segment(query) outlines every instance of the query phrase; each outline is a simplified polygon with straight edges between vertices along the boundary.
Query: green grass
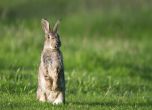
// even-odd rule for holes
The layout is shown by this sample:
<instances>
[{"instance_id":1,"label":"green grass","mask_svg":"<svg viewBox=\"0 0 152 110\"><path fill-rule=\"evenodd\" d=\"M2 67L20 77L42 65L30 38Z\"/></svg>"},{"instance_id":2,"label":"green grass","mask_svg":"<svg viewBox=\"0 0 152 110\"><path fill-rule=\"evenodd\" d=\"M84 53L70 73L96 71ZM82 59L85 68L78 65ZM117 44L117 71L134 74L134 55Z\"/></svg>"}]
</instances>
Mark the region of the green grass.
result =
<instances>
[{"instance_id":1,"label":"green grass","mask_svg":"<svg viewBox=\"0 0 152 110\"><path fill-rule=\"evenodd\" d=\"M91 7L83 7L84 2L82 3L79 1L80 6L84 10L74 9L76 13L67 12L64 10L67 14L65 16L61 15L62 19L61 23L60 32L62 44L62 50L64 58L66 86L66 105L54 106L48 103L42 103L36 100L37 78L37 74L41 51L43 47L43 43L44 35L41 28L40 18L36 16L34 17L30 15L26 18L26 14L23 14L21 9L17 12L15 18L11 19L1 20L0 23L0 95L0 110L7 110L11 109L18 110L40 110L45 109L47 110L52 109L63 110L61 109L70 110L98 109L113 110L152 110L152 66L152 36L152 17L150 4L140 1L134 9L134 1L132 4L131 9L127 8L127 3L124 8L114 6L108 10L106 5L101 12L100 9L91 10L91 12L87 9ZM49 17L48 20L55 22L57 17ZM18 10L15 1L13 10ZM94 2L93 6L98 4ZM118 10L122 8L126 10ZM21 12L24 16L21 17ZM59 13L63 12L58 10ZM109 3L103 2L105 4Z\"/></svg>"}]
</instances>

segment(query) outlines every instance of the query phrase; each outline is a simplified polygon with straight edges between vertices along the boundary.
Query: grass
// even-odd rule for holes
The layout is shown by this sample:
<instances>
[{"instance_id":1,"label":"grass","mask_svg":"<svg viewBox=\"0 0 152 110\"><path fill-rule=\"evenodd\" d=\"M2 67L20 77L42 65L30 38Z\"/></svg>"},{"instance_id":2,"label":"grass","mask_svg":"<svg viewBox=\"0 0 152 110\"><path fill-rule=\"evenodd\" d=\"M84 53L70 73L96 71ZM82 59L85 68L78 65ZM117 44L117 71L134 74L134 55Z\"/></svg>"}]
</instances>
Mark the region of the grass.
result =
<instances>
[{"instance_id":1,"label":"grass","mask_svg":"<svg viewBox=\"0 0 152 110\"><path fill-rule=\"evenodd\" d=\"M67 109L78 110L89 109L122 110L126 109L131 110L152 110L152 93L151 95L152 87L152 56L151 44L152 26L152 20L151 8L140 8L140 10L132 10L126 9L122 11L114 7L109 10L105 9L99 13L99 9L92 10L89 14L85 9L81 12L77 10L75 13L64 16L61 22L60 32L62 44L62 49L64 57L66 86L66 105L54 106L48 103L41 103L36 100L37 78L37 74L41 51L43 47L43 34L40 23L40 19L37 17L24 18L26 15L22 18L17 18L21 12L12 20L10 19L0 21L0 26L1 30L0 35L0 110L7 110L11 109L20 110L20 109L27 110L57 109L58 110ZM49 19L55 22L56 18L51 18ZM18 8L15 6L14 10ZM144 5L138 5L144 7Z\"/></svg>"}]
</instances>

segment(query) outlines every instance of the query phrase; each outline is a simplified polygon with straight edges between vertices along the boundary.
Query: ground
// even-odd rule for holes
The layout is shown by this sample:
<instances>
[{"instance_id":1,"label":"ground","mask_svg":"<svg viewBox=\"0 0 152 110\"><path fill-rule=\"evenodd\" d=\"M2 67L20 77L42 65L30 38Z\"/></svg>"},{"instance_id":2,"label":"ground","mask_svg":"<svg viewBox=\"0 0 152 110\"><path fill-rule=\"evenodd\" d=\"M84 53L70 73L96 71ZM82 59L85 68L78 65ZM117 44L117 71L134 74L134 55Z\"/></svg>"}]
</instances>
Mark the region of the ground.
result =
<instances>
[{"instance_id":1,"label":"ground","mask_svg":"<svg viewBox=\"0 0 152 110\"><path fill-rule=\"evenodd\" d=\"M63 52L65 69L66 89L66 101L65 105L55 106L48 103L42 103L37 100L36 101L37 78L38 67L40 62L40 55L43 47L44 39L44 34L41 28L40 19L36 17L35 18L27 19L22 18L10 20L0 20L0 26L1 30L0 37L0 110L7 110L11 109L18 110L39 110L46 109L44 110L55 109L59 110L66 109L79 110L90 109L97 110L101 109L110 110L108 109L117 110L151 110L152 108L152 66L152 36L152 15L150 9L145 9L138 11L126 10L123 12L116 10L114 10L108 13L91 12L92 14L84 12L80 13L71 14L63 17L60 28L59 33L61 37L62 45L61 51ZM51 17L47 19L54 23L56 19Z\"/></svg>"}]
</instances>

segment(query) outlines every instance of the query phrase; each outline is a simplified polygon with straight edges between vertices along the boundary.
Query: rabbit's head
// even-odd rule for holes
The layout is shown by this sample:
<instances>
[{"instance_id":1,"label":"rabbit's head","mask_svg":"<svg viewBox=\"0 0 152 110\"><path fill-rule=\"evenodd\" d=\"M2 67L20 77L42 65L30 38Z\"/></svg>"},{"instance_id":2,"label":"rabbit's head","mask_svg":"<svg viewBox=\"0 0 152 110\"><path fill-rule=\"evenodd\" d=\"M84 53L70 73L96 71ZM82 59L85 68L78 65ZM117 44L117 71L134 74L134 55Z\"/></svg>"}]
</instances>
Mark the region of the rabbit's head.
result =
<instances>
[{"instance_id":1,"label":"rabbit's head","mask_svg":"<svg viewBox=\"0 0 152 110\"><path fill-rule=\"evenodd\" d=\"M51 28L48 21L44 19L42 19L41 22L43 30L45 33L45 37L44 48L57 49L59 49L61 45L60 39L58 33L57 32L60 21L58 20L52 30L52 28Z\"/></svg>"}]
</instances>

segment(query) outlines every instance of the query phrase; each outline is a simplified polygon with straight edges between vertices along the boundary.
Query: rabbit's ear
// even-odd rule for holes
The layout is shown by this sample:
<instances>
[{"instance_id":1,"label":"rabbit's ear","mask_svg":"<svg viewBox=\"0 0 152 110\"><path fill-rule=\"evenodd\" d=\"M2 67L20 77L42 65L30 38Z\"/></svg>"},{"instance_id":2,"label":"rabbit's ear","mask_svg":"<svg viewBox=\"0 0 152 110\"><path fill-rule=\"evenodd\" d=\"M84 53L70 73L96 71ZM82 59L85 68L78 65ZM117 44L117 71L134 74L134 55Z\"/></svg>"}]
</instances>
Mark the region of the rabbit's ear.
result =
<instances>
[{"instance_id":1,"label":"rabbit's ear","mask_svg":"<svg viewBox=\"0 0 152 110\"><path fill-rule=\"evenodd\" d=\"M51 30L50 25L49 27L49 22L47 20L43 19L41 21L42 27L45 33L49 33Z\"/></svg>"},{"instance_id":2,"label":"rabbit's ear","mask_svg":"<svg viewBox=\"0 0 152 110\"><path fill-rule=\"evenodd\" d=\"M57 33L60 22L60 20L57 20L57 21L54 26L53 31L55 33Z\"/></svg>"}]
</instances>

